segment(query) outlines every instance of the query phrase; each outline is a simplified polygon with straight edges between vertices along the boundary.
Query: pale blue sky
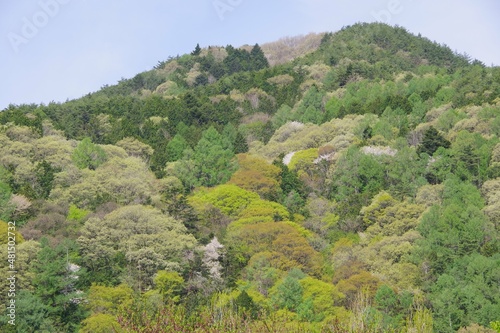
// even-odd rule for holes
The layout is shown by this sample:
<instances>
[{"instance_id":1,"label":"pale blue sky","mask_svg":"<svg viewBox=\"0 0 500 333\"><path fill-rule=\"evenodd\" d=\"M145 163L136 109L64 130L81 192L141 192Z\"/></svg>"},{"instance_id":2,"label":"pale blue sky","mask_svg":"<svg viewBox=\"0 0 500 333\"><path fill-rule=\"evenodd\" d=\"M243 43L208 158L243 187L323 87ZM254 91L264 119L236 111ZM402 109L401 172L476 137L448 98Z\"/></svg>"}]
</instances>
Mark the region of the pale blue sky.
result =
<instances>
[{"instance_id":1,"label":"pale blue sky","mask_svg":"<svg viewBox=\"0 0 500 333\"><path fill-rule=\"evenodd\" d=\"M114 84L122 78L129 78L140 72L151 69L160 60L165 60L169 56L191 52L197 42L202 46L231 44L235 46L273 41L283 37L317 32L336 31L343 26L361 22L381 21L406 27L410 31L448 45L454 50L465 52L489 65L500 65L500 2L496 0L311 0L70 0L0 0L0 111L9 104L36 103L73 99L97 90L105 84Z\"/></svg>"}]
</instances>

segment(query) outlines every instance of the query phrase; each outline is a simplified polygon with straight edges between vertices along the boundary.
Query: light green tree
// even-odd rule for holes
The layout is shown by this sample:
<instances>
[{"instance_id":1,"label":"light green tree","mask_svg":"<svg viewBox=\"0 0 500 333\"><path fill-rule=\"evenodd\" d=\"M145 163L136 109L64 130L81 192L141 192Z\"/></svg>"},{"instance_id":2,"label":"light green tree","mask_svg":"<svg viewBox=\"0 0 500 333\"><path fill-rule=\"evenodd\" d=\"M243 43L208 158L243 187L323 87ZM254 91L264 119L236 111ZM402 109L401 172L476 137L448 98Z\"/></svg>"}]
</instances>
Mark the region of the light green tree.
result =
<instances>
[{"instance_id":1,"label":"light green tree","mask_svg":"<svg viewBox=\"0 0 500 333\"><path fill-rule=\"evenodd\" d=\"M120 276L120 272L127 266L125 272L131 279L130 283L140 289L149 288L153 283L153 276L159 270L180 270L185 253L196 245L194 237L188 234L185 227L181 222L163 214L160 210L149 207L137 205L130 205L118 209L101 218L97 217L91 218L85 223L78 241L82 250L85 265L96 281L105 282L114 281ZM122 258L120 262L117 258Z\"/></svg>"},{"instance_id":2,"label":"light green tree","mask_svg":"<svg viewBox=\"0 0 500 333\"><path fill-rule=\"evenodd\" d=\"M73 152L72 157L75 164L81 169L87 168L93 170L106 161L106 155L103 149L97 145L93 144L89 138L84 138L78 145Z\"/></svg>"}]
</instances>

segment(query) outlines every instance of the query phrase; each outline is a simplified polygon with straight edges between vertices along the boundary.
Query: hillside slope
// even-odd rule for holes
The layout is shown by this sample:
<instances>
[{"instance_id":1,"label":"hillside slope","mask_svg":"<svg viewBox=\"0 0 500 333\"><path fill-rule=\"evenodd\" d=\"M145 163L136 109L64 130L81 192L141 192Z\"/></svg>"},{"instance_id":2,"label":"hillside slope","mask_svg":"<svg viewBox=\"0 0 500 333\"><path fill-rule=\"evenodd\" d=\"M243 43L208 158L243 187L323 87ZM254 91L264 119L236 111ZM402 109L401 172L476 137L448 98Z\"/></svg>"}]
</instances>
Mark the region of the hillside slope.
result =
<instances>
[{"instance_id":1,"label":"hillside slope","mask_svg":"<svg viewBox=\"0 0 500 333\"><path fill-rule=\"evenodd\" d=\"M489 67L402 28L376 23L348 26L337 32L289 38L260 46L194 48L192 53L160 61L153 69L70 102L45 105L12 105L0 114L0 225L8 232L8 221L16 221L16 249L18 328L27 331L72 332L155 332L159 331L204 332L496 332L500 326L500 214L500 67ZM10 270L7 261L0 263L1 278L7 279ZM15 332L2 316L1 331ZM1 304L8 304L7 292L0 293ZM7 254L8 241L1 241Z\"/></svg>"}]
</instances>

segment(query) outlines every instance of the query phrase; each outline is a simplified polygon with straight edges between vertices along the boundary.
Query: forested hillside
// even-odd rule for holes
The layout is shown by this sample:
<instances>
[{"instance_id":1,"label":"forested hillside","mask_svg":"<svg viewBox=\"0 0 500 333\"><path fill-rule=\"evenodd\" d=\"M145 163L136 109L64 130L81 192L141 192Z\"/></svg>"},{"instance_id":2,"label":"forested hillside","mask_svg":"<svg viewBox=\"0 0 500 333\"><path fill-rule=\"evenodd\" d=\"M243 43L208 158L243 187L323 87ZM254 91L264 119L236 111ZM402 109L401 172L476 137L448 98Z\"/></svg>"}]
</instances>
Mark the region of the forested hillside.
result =
<instances>
[{"instance_id":1,"label":"forested hillside","mask_svg":"<svg viewBox=\"0 0 500 333\"><path fill-rule=\"evenodd\" d=\"M42 105L11 105L0 113L0 240L6 258L0 261L0 277L5 282L16 269L16 326L9 324L8 289L0 294L0 332L390 332L500 332L500 70L398 27L378 23L352 25L334 33L289 38L259 46L193 46L192 53L160 61L153 69L72 101ZM9 245L8 231L16 234L15 263L6 261Z\"/></svg>"}]
</instances>

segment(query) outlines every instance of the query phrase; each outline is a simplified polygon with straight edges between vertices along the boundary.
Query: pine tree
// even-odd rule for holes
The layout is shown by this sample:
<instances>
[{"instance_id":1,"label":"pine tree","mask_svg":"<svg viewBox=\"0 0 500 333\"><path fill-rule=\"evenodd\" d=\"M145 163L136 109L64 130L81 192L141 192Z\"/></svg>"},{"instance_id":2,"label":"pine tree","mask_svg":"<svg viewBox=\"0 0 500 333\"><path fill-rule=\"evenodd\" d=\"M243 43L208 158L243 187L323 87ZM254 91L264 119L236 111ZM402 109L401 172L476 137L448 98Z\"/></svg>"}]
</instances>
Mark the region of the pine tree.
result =
<instances>
[{"instance_id":1,"label":"pine tree","mask_svg":"<svg viewBox=\"0 0 500 333\"><path fill-rule=\"evenodd\" d=\"M269 67L269 64L267 59L264 54L264 53L261 48L258 44L255 44L250 53L252 63L251 70L258 70Z\"/></svg>"},{"instance_id":2,"label":"pine tree","mask_svg":"<svg viewBox=\"0 0 500 333\"><path fill-rule=\"evenodd\" d=\"M200 49L199 43L198 43L195 48L195 50L191 52L191 55L196 56L200 55L201 51L201 47Z\"/></svg>"},{"instance_id":3,"label":"pine tree","mask_svg":"<svg viewBox=\"0 0 500 333\"><path fill-rule=\"evenodd\" d=\"M418 147L417 152L418 154L425 153L429 155L433 155L434 153L439 147L448 148L450 147L451 143L442 136L435 128L431 126L426 131L424 134L424 137L420 146Z\"/></svg>"}]
</instances>

